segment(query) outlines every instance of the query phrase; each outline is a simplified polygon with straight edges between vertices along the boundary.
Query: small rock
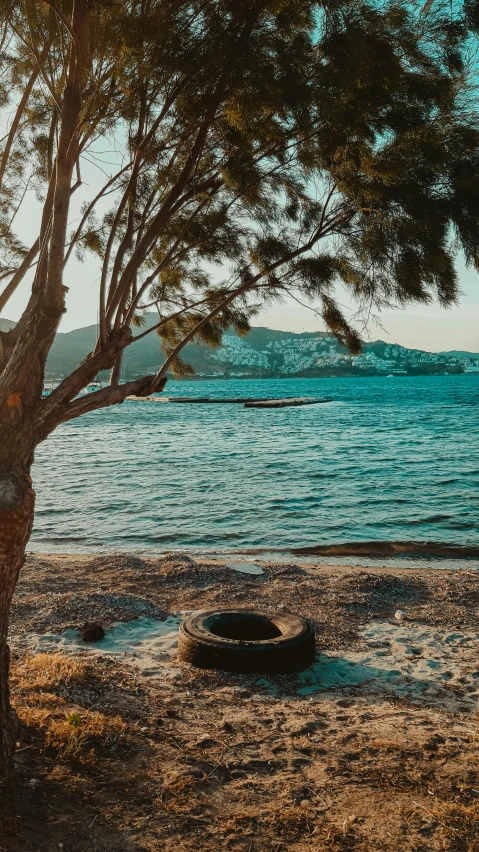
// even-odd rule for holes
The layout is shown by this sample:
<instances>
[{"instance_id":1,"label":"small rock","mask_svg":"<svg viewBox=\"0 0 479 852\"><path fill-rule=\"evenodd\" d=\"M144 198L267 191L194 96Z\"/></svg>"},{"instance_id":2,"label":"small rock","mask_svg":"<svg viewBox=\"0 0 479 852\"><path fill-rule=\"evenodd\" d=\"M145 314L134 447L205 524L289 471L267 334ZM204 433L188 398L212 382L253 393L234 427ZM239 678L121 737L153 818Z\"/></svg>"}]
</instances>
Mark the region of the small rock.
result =
<instances>
[{"instance_id":1,"label":"small rock","mask_svg":"<svg viewBox=\"0 0 479 852\"><path fill-rule=\"evenodd\" d=\"M210 737L205 737L200 739L194 744L194 746L200 748L209 748L217 744L217 741L213 739Z\"/></svg>"},{"instance_id":2,"label":"small rock","mask_svg":"<svg viewBox=\"0 0 479 852\"><path fill-rule=\"evenodd\" d=\"M243 770L231 770L230 774L232 779L242 779L247 777L247 773Z\"/></svg>"},{"instance_id":3,"label":"small rock","mask_svg":"<svg viewBox=\"0 0 479 852\"><path fill-rule=\"evenodd\" d=\"M222 730L228 733L233 733L234 729L230 722L224 720L221 726Z\"/></svg>"},{"instance_id":4,"label":"small rock","mask_svg":"<svg viewBox=\"0 0 479 852\"><path fill-rule=\"evenodd\" d=\"M96 642L101 640L105 637L105 633L103 627L99 623L95 622L86 622L81 631L82 637L85 642Z\"/></svg>"},{"instance_id":5,"label":"small rock","mask_svg":"<svg viewBox=\"0 0 479 852\"><path fill-rule=\"evenodd\" d=\"M193 778L202 779L206 776L203 770L199 768L192 768L188 770L187 770L183 773L183 777L189 777Z\"/></svg>"},{"instance_id":6,"label":"small rock","mask_svg":"<svg viewBox=\"0 0 479 852\"><path fill-rule=\"evenodd\" d=\"M394 618L398 621L401 622L404 620L405 616L405 612L401 610L398 609L394 614Z\"/></svg>"}]
</instances>

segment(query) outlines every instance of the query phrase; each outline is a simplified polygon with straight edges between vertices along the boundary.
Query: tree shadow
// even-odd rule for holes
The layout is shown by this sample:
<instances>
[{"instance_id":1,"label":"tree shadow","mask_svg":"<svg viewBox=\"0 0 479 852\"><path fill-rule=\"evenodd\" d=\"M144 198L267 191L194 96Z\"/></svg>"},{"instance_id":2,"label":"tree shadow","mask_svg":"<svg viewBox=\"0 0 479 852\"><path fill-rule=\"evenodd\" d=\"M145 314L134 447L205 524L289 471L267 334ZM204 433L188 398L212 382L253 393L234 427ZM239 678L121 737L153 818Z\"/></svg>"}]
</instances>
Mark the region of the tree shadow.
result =
<instances>
[{"instance_id":1,"label":"tree shadow","mask_svg":"<svg viewBox=\"0 0 479 852\"><path fill-rule=\"evenodd\" d=\"M17 769L0 787L0 796L2 803L0 815L0 849L10 852L33 852L38 850L63 849L73 852L88 849L107 849L111 852L144 852L144 846L131 837L131 830L123 830L103 818L94 798L95 782L80 785L71 778L31 777L32 765L29 761L20 766L17 759ZM62 768L57 768L58 775Z\"/></svg>"},{"instance_id":2,"label":"tree shadow","mask_svg":"<svg viewBox=\"0 0 479 852\"><path fill-rule=\"evenodd\" d=\"M456 712L477 712L479 705L478 695L465 696L446 686L449 678L445 675L439 673L439 677L443 681L416 677L398 668L380 668L364 661L356 661L340 656L331 656L320 653L312 665L295 676L293 687L293 695L302 697L335 693L347 694L362 698L372 702L383 701L385 696L405 699L423 707L432 706ZM265 688L267 692L284 698L288 697L282 683L272 678L260 678L255 681L255 686ZM288 692L291 697L291 684ZM431 661L431 669L435 661Z\"/></svg>"}]
</instances>

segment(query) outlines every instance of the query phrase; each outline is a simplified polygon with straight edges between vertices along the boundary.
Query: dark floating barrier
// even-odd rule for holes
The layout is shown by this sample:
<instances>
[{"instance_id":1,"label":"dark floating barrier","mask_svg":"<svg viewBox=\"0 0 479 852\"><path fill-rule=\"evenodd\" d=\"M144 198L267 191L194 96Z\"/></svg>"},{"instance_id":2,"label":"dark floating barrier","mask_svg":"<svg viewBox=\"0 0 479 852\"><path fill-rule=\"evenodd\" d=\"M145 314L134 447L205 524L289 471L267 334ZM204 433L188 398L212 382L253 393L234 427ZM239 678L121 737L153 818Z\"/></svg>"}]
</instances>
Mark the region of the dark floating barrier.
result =
<instances>
[{"instance_id":1,"label":"dark floating barrier","mask_svg":"<svg viewBox=\"0 0 479 852\"><path fill-rule=\"evenodd\" d=\"M253 399L251 397L241 398L225 398L203 397L170 397L166 400L171 403L182 403L180 404L197 403L213 404L216 403L222 404L233 403L246 403Z\"/></svg>"},{"instance_id":2,"label":"dark floating barrier","mask_svg":"<svg viewBox=\"0 0 479 852\"><path fill-rule=\"evenodd\" d=\"M284 398L286 399L253 400L245 403L244 408L277 408L298 406L311 405L329 402L333 400L327 398Z\"/></svg>"},{"instance_id":3,"label":"dark floating barrier","mask_svg":"<svg viewBox=\"0 0 479 852\"><path fill-rule=\"evenodd\" d=\"M306 398L289 397L277 399L267 398L254 398L250 397L228 398L200 397L170 397L166 400L170 403L175 403L186 404L190 403L215 404L242 404L247 408L276 408L298 406L318 404L333 401L329 398Z\"/></svg>"},{"instance_id":4,"label":"dark floating barrier","mask_svg":"<svg viewBox=\"0 0 479 852\"><path fill-rule=\"evenodd\" d=\"M372 558L399 555L440 557L449 558L479 558L479 546L471 545L458 545L429 541L417 542L413 541L407 542L395 541L370 541L368 542L357 542L329 545L324 545L296 548L289 550L295 554L333 556L366 556Z\"/></svg>"}]
</instances>

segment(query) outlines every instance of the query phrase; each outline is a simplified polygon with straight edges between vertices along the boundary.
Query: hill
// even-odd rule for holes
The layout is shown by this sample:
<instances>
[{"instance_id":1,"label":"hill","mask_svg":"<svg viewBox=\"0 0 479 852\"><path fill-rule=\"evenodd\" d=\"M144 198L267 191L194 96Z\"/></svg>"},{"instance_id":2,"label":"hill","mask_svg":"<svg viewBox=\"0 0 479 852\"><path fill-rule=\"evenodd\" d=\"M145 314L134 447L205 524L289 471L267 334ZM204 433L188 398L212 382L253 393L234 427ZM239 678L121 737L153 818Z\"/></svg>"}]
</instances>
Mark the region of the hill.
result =
<instances>
[{"instance_id":1,"label":"hill","mask_svg":"<svg viewBox=\"0 0 479 852\"><path fill-rule=\"evenodd\" d=\"M366 344L360 357L352 357L345 347L341 346L331 334L324 332L295 333L275 330L263 327L255 327L244 337L239 337L232 328L223 337L222 347L214 351L202 344L193 343L186 346L181 357L194 368L197 377L201 378L353 376L366 375L406 375L469 372L479 372L479 354L460 351L436 353L410 349L380 340ZM93 325L57 335L49 356L47 367L48 378L57 379L74 369L94 347L98 328ZM123 377L128 378L156 372L164 359L157 334L152 333L125 351ZM5 331L16 324L3 318L0 322L0 331ZM149 314L146 323L154 325L157 315Z\"/></svg>"}]
</instances>

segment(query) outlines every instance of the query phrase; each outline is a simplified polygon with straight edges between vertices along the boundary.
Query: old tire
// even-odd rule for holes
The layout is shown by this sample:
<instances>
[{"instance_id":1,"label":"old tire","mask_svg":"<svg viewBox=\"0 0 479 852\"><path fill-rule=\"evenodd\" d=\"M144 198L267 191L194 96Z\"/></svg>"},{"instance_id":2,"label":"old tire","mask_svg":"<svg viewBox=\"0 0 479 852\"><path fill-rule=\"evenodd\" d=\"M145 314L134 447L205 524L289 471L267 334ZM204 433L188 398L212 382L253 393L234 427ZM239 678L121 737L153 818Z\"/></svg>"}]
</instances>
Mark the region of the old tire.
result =
<instances>
[{"instance_id":1,"label":"old tire","mask_svg":"<svg viewBox=\"0 0 479 852\"><path fill-rule=\"evenodd\" d=\"M210 611L191 616L182 623L179 632L179 659L196 667L246 673L285 673L301 671L313 663L315 656L315 640L313 627L302 618L289 614L270 614L257 611L236 609Z\"/></svg>"}]
</instances>

